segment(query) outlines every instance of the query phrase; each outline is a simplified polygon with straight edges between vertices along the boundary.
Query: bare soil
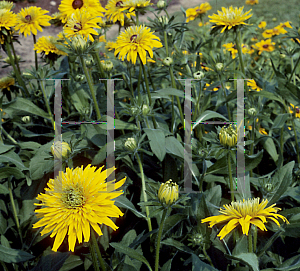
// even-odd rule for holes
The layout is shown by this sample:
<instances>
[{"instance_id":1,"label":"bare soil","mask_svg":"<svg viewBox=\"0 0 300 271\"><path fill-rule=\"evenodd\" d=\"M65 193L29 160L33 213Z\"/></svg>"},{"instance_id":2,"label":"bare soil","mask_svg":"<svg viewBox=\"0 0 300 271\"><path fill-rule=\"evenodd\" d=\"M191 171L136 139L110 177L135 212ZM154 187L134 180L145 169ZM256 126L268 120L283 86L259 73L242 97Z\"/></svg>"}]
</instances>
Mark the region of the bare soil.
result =
<instances>
[{"instance_id":1,"label":"bare soil","mask_svg":"<svg viewBox=\"0 0 300 271\"><path fill-rule=\"evenodd\" d=\"M33 39L32 35L25 38L23 35L20 35L18 39L21 44L15 43L16 54L21 57L21 61L20 66L22 71L34 65L34 60ZM36 2L32 2L24 1L15 3L14 12L17 13L23 8L31 6L37 6L49 11L49 15L50 15L58 11L58 7L61 2L60 0L36 0ZM172 0L168 8L168 13L171 15L180 10L180 6L183 6L185 8L193 7L197 6L206 1L204 0ZM50 26L43 29L43 33L38 31L37 39L43 36L55 36L62 31L61 27ZM110 38L116 37L118 32L118 27L119 26L115 25L107 32L107 36ZM147 13L139 18L141 22L147 21L147 17L154 18L154 15L151 13ZM1 77L11 72L12 69L9 67L4 69L0 69ZM0 52L0 59L6 58L7 56L5 52L2 49ZM106 6L107 0L100 0L102 6ZM159 1L157 0L150 1L155 4Z\"/></svg>"}]
</instances>

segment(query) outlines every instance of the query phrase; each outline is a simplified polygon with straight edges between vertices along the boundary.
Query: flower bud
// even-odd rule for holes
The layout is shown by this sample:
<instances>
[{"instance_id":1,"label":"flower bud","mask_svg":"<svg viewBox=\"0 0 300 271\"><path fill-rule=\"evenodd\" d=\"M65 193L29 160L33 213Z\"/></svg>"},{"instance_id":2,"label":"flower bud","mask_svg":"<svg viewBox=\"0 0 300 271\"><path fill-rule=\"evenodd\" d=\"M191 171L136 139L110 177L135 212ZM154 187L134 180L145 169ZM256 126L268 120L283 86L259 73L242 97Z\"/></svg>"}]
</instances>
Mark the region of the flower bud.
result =
<instances>
[{"instance_id":1,"label":"flower bud","mask_svg":"<svg viewBox=\"0 0 300 271\"><path fill-rule=\"evenodd\" d=\"M226 147L228 146L231 147L236 146L237 142L237 129L232 127L231 123L226 129L224 125L224 128L223 126L219 134L219 139L221 144Z\"/></svg>"},{"instance_id":2,"label":"flower bud","mask_svg":"<svg viewBox=\"0 0 300 271\"><path fill-rule=\"evenodd\" d=\"M300 26L298 29L298 33L300 36ZM299 17L300 19L300 14Z\"/></svg>"},{"instance_id":3,"label":"flower bud","mask_svg":"<svg viewBox=\"0 0 300 271\"><path fill-rule=\"evenodd\" d=\"M272 21L275 22L277 21L277 18L273 17L275 18L272 18Z\"/></svg>"},{"instance_id":4,"label":"flower bud","mask_svg":"<svg viewBox=\"0 0 300 271\"><path fill-rule=\"evenodd\" d=\"M78 82L82 82L85 78L86 77L82 74L77 74L75 77L75 81Z\"/></svg>"},{"instance_id":5,"label":"flower bud","mask_svg":"<svg viewBox=\"0 0 300 271\"><path fill-rule=\"evenodd\" d=\"M159 189L158 193L158 197L159 201L163 204L171 205L172 204L178 199L179 195L179 189L177 184L175 183L170 179L166 183L162 183Z\"/></svg>"},{"instance_id":6,"label":"flower bud","mask_svg":"<svg viewBox=\"0 0 300 271\"><path fill-rule=\"evenodd\" d=\"M163 25L167 25L169 21L169 19L165 16L161 16L163 17L159 17L159 19L158 19L160 23L165 24Z\"/></svg>"},{"instance_id":7,"label":"flower bud","mask_svg":"<svg viewBox=\"0 0 300 271\"><path fill-rule=\"evenodd\" d=\"M269 183L266 183L264 186L264 190L268 193L269 193L273 191L273 184Z\"/></svg>"},{"instance_id":8,"label":"flower bud","mask_svg":"<svg viewBox=\"0 0 300 271\"><path fill-rule=\"evenodd\" d=\"M157 3L157 8L164 8L166 6L166 2L162 0L159 0Z\"/></svg>"},{"instance_id":9,"label":"flower bud","mask_svg":"<svg viewBox=\"0 0 300 271\"><path fill-rule=\"evenodd\" d=\"M222 70L224 66L223 63L217 63L216 66L217 71L221 71Z\"/></svg>"},{"instance_id":10,"label":"flower bud","mask_svg":"<svg viewBox=\"0 0 300 271\"><path fill-rule=\"evenodd\" d=\"M205 75L203 71L198 71L193 74L194 79L203 79Z\"/></svg>"},{"instance_id":11,"label":"flower bud","mask_svg":"<svg viewBox=\"0 0 300 271\"><path fill-rule=\"evenodd\" d=\"M109 72L110 71L112 70L114 66L112 61L108 60L106 60L100 63L102 64L104 70Z\"/></svg>"},{"instance_id":12,"label":"flower bud","mask_svg":"<svg viewBox=\"0 0 300 271\"><path fill-rule=\"evenodd\" d=\"M31 122L31 117L29 116L24 116L20 119L26 124L27 124Z\"/></svg>"},{"instance_id":13,"label":"flower bud","mask_svg":"<svg viewBox=\"0 0 300 271\"><path fill-rule=\"evenodd\" d=\"M85 63L88 68L91 68L93 65L93 60L91 59L87 59L86 58Z\"/></svg>"},{"instance_id":14,"label":"flower bud","mask_svg":"<svg viewBox=\"0 0 300 271\"><path fill-rule=\"evenodd\" d=\"M173 63L173 59L170 57L166 57L165 59L164 57L163 63L164 65L169 66Z\"/></svg>"},{"instance_id":15,"label":"flower bud","mask_svg":"<svg viewBox=\"0 0 300 271\"><path fill-rule=\"evenodd\" d=\"M280 58L284 59L286 56L285 54L280 54Z\"/></svg>"},{"instance_id":16,"label":"flower bud","mask_svg":"<svg viewBox=\"0 0 300 271\"><path fill-rule=\"evenodd\" d=\"M127 139L124 144L125 149L127 149L129 151L134 151L137 147L137 143L135 138L127 138Z\"/></svg>"},{"instance_id":17,"label":"flower bud","mask_svg":"<svg viewBox=\"0 0 300 271\"><path fill-rule=\"evenodd\" d=\"M131 109L130 110L132 115L135 116L139 114L139 108L135 107L131 107Z\"/></svg>"},{"instance_id":18,"label":"flower bud","mask_svg":"<svg viewBox=\"0 0 300 271\"><path fill-rule=\"evenodd\" d=\"M150 111L150 107L147 105L145 103L142 107L142 114L145 116L147 116Z\"/></svg>"},{"instance_id":19,"label":"flower bud","mask_svg":"<svg viewBox=\"0 0 300 271\"><path fill-rule=\"evenodd\" d=\"M197 233L193 235L190 240L191 240L193 245L195 246L199 246L203 244L203 242L205 239L205 238L202 234L198 233Z\"/></svg>"},{"instance_id":20,"label":"flower bud","mask_svg":"<svg viewBox=\"0 0 300 271\"><path fill-rule=\"evenodd\" d=\"M249 109L248 110L248 115L251 116L256 116L257 112L255 108L251 108Z\"/></svg>"},{"instance_id":21,"label":"flower bud","mask_svg":"<svg viewBox=\"0 0 300 271\"><path fill-rule=\"evenodd\" d=\"M55 141L51 147L51 152L56 159L64 159L68 158L69 154L71 151L71 149L68 143L66 142L56 141L56 143Z\"/></svg>"}]
</instances>

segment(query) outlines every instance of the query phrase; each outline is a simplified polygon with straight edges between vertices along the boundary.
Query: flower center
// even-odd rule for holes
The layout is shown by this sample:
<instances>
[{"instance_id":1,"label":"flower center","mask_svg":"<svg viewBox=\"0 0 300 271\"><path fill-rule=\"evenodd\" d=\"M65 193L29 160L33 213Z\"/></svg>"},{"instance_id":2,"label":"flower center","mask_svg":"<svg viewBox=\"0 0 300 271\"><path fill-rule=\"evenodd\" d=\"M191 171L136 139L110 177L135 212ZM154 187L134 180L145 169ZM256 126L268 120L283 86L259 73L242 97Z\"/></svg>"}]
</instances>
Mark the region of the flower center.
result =
<instances>
[{"instance_id":1,"label":"flower center","mask_svg":"<svg viewBox=\"0 0 300 271\"><path fill-rule=\"evenodd\" d=\"M116 7L120 7L123 3L122 1L118 1L116 4Z\"/></svg>"},{"instance_id":2,"label":"flower center","mask_svg":"<svg viewBox=\"0 0 300 271\"><path fill-rule=\"evenodd\" d=\"M83 196L81 191L78 189L72 188L66 191L65 192L63 198L64 203L70 208L73 208L82 207L85 202L84 196Z\"/></svg>"},{"instance_id":3,"label":"flower center","mask_svg":"<svg viewBox=\"0 0 300 271\"><path fill-rule=\"evenodd\" d=\"M73 9L80 9L83 5L83 1L81 0L74 0L72 4Z\"/></svg>"},{"instance_id":4,"label":"flower center","mask_svg":"<svg viewBox=\"0 0 300 271\"><path fill-rule=\"evenodd\" d=\"M131 43L132 42L136 42L137 38L137 35L132 35L130 38Z\"/></svg>"},{"instance_id":5,"label":"flower center","mask_svg":"<svg viewBox=\"0 0 300 271\"><path fill-rule=\"evenodd\" d=\"M82 25L79 23L75 23L74 25L74 29L78 31L82 29Z\"/></svg>"},{"instance_id":6,"label":"flower center","mask_svg":"<svg viewBox=\"0 0 300 271\"><path fill-rule=\"evenodd\" d=\"M296 113L298 114L300 111L300 109L298 108L296 108Z\"/></svg>"},{"instance_id":7,"label":"flower center","mask_svg":"<svg viewBox=\"0 0 300 271\"><path fill-rule=\"evenodd\" d=\"M267 44L263 45L262 47L266 49L266 47L267 49L269 45Z\"/></svg>"},{"instance_id":8,"label":"flower center","mask_svg":"<svg viewBox=\"0 0 300 271\"><path fill-rule=\"evenodd\" d=\"M31 15L26 15L25 18L25 20L29 22L31 19Z\"/></svg>"}]
</instances>

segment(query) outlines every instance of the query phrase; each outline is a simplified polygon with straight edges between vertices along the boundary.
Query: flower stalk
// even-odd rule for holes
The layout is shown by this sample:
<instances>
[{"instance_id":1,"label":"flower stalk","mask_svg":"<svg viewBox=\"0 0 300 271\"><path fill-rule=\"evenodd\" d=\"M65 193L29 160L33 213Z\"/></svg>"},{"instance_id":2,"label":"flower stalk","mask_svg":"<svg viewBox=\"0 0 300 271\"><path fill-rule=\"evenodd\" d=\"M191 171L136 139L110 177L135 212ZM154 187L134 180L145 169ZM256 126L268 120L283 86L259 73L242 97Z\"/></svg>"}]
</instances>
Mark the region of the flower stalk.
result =
<instances>
[{"instance_id":1,"label":"flower stalk","mask_svg":"<svg viewBox=\"0 0 300 271\"><path fill-rule=\"evenodd\" d=\"M156 249L155 258L155 271L158 271L159 265L159 256L160 246L162 234L164 222L167 214L167 212L169 208L165 208L163 211L163 212L159 228L157 239Z\"/></svg>"},{"instance_id":2,"label":"flower stalk","mask_svg":"<svg viewBox=\"0 0 300 271\"><path fill-rule=\"evenodd\" d=\"M91 228L91 241L92 247L93 245L96 250L97 255L99 260L102 271L105 271L106 270L105 263L103 259L97 242L94 231Z\"/></svg>"},{"instance_id":3,"label":"flower stalk","mask_svg":"<svg viewBox=\"0 0 300 271\"><path fill-rule=\"evenodd\" d=\"M231 201L234 201L234 195L233 180L232 175L231 164L231 160L230 149L227 154L228 170L229 177L230 183L230 187Z\"/></svg>"},{"instance_id":4,"label":"flower stalk","mask_svg":"<svg viewBox=\"0 0 300 271\"><path fill-rule=\"evenodd\" d=\"M55 129L55 125L54 121L50 107L48 99L46 93L44 83L45 83L43 79L40 85L41 85L41 87L44 99L46 106L49 116L50 119L53 126L54 131Z\"/></svg>"},{"instance_id":5,"label":"flower stalk","mask_svg":"<svg viewBox=\"0 0 300 271\"><path fill-rule=\"evenodd\" d=\"M34 50L35 54L35 69L38 70L38 63L37 52L38 51ZM36 43L36 35L33 34L33 39L35 45Z\"/></svg>"}]
</instances>

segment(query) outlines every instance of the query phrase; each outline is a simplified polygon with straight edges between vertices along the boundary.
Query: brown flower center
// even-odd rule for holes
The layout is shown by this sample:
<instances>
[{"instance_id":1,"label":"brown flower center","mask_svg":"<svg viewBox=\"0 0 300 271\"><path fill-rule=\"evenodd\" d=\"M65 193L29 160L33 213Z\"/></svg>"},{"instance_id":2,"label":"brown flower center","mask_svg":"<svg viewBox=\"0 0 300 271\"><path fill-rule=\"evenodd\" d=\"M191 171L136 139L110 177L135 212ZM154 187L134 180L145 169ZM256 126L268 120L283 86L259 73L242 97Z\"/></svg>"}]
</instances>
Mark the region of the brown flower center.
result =
<instances>
[{"instance_id":1,"label":"brown flower center","mask_svg":"<svg viewBox=\"0 0 300 271\"><path fill-rule=\"evenodd\" d=\"M132 35L130 39L131 42L136 42L137 38L137 35Z\"/></svg>"},{"instance_id":2,"label":"brown flower center","mask_svg":"<svg viewBox=\"0 0 300 271\"><path fill-rule=\"evenodd\" d=\"M269 45L267 44L263 45L262 47L266 49L266 47L267 49Z\"/></svg>"},{"instance_id":3,"label":"brown flower center","mask_svg":"<svg viewBox=\"0 0 300 271\"><path fill-rule=\"evenodd\" d=\"M300 111L300 109L298 108L296 108L296 113L298 114Z\"/></svg>"},{"instance_id":4,"label":"brown flower center","mask_svg":"<svg viewBox=\"0 0 300 271\"><path fill-rule=\"evenodd\" d=\"M31 15L26 15L25 18L26 21L27 19L28 23L31 19Z\"/></svg>"},{"instance_id":5,"label":"brown flower center","mask_svg":"<svg viewBox=\"0 0 300 271\"><path fill-rule=\"evenodd\" d=\"M75 23L74 28L74 29L78 31L82 29L82 25L79 23Z\"/></svg>"},{"instance_id":6,"label":"brown flower center","mask_svg":"<svg viewBox=\"0 0 300 271\"><path fill-rule=\"evenodd\" d=\"M74 0L72 4L73 9L80 9L83 5L83 1L81 0Z\"/></svg>"},{"instance_id":7,"label":"brown flower center","mask_svg":"<svg viewBox=\"0 0 300 271\"><path fill-rule=\"evenodd\" d=\"M123 3L122 1L118 1L116 4L116 7L120 7Z\"/></svg>"}]
</instances>

